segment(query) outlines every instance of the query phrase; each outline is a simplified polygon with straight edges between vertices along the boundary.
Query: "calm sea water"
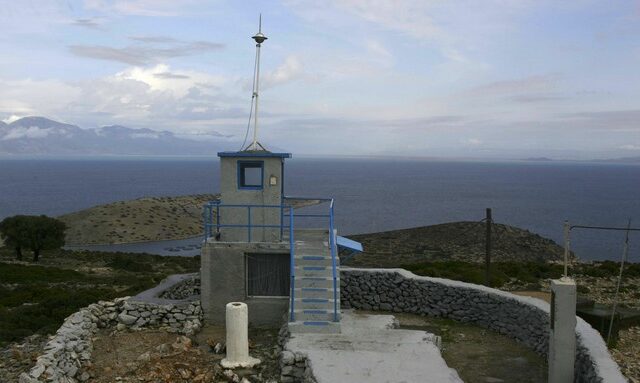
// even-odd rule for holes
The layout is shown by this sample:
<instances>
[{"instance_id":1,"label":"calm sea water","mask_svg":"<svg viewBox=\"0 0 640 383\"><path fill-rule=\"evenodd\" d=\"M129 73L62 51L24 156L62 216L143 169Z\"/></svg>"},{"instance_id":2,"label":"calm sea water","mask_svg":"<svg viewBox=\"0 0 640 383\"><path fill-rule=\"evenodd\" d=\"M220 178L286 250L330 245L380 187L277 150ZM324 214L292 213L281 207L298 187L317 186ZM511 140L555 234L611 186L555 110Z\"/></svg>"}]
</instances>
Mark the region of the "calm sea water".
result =
<instances>
[{"instance_id":1,"label":"calm sea water","mask_svg":"<svg viewBox=\"0 0 640 383\"><path fill-rule=\"evenodd\" d=\"M495 221L524 228L561 242L563 221L567 219L576 224L625 226L630 217L640 227L640 166L616 164L537 162L457 162L375 159L293 159L287 161L285 191L290 196L330 196L336 198L336 224L341 234L365 233L463 220L477 221L484 217L485 208L492 207ZM87 158L78 159L0 159L0 218L16 214L40 214L57 215L104 203L147 196L160 196L217 192L219 181L218 159L148 158L106 159ZM574 232L572 247L583 259L618 259L621 255L623 234L619 232ZM640 235L632 233L630 259L640 262Z\"/></svg>"}]
</instances>

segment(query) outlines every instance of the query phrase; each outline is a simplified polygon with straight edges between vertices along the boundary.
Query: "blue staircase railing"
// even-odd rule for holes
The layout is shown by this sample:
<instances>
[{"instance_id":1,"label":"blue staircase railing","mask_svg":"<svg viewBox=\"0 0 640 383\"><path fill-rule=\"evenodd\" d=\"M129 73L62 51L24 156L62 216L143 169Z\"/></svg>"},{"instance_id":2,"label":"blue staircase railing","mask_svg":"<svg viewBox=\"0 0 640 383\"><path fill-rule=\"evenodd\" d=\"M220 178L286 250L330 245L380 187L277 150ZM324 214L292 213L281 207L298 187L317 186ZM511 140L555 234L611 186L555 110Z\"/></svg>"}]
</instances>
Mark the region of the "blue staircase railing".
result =
<instances>
[{"instance_id":1,"label":"blue staircase railing","mask_svg":"<svg viewBox=\"0 0 640 383\"><path fill-rule=\"evenodd\" d=\"M287 197L287 199L314 201L321 203L329 203L328 214L294 214L294 208L291 204L270 205L224 204L220 201L211 201L204 206L204 235L205 241L211 238L221 239L221 228L247 228L247 241L252 243L252 230L256 228L279 228L281 242L284 238L285 229L288 230L290 250L290 301L290 320L295 321L294 305L295 301L295 263L294 218L328 218L329 242L332 265L332 280L334 304L333 322L339 322L338 306L337 265L337 249L334 222L334 198L313 198ZM280 219L278 224L252 224L252 209L280 209ZM221 222L220 211L223 208L247 209L247 224L225 224ZM288 208L288 222L285 222L285 212Z\"/></svg>"}]
</instances>

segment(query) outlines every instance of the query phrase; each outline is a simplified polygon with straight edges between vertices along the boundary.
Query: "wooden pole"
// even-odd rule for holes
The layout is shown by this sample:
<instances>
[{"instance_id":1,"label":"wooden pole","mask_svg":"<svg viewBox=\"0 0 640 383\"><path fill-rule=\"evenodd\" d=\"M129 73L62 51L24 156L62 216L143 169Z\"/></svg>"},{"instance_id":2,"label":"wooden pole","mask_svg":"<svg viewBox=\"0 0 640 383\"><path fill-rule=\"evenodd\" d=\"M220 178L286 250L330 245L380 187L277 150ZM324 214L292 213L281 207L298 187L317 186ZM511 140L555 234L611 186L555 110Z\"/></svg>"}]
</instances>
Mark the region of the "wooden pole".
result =
<instances>
[{"instance_id":1,"label":"wooden pole","mask_svg":"<svg viewBox=\"0 0 640 383\"><path fill-rule=\"evenodd\" d=\"M486 235L485 246L486 244L485 251L485 285L489 287L490 277L490 271L491 255L492 245L491 241L492 231L492 209L487 207L486 212Z\"/></svg>"}]
</instances>

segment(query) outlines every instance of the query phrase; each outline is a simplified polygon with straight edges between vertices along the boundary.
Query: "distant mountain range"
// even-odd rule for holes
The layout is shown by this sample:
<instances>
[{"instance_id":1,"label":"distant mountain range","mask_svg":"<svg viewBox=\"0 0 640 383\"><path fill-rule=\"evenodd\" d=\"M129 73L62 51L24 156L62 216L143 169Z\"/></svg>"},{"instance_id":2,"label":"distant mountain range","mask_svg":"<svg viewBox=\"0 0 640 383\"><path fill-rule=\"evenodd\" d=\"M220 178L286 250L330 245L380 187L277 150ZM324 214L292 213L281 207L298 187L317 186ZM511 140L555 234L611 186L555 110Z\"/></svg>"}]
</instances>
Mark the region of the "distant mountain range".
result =
<instances>
[{"instance_id":1,"label":"distant mountain range","mask_svg":"<svg viewBox=\"0 0 640 383\"><path fill-rule=\"evenodd\" d=\"M75 125L58 122L42 117L25 117L7 124L0 120L0 155L14 154L41 155L157 155L215 155L219 150L229 149L229 142L207 142L191 140L178 137L172 132L147 129L134 129L116 125L87 129L83 129Z\"/></svg>"}]
</instances>

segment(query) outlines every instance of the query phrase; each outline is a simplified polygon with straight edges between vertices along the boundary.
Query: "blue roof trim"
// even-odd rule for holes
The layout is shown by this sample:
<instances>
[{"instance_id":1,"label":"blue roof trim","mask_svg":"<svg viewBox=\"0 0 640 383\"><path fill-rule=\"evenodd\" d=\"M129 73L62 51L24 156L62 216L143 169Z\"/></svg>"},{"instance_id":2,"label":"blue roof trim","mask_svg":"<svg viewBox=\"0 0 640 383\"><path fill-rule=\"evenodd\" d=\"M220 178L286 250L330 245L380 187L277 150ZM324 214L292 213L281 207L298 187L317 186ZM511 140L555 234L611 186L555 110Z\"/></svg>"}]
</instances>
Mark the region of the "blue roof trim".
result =
<instances>
[{"instance_id":1,"label":"blue roof trim","mask_svg":"<svg viewBox=\"0 0 640 383\"><path fill-rule=\"evenodd\" d=\"M356 241L348 239L348 238L340 236L337 236L337 245L340 247L348 249L357 252L363 252L363 248L362 244Z\"/></svg>"},{"instance_id":2,"label":"blue roof trim","mask_svg":"<svg viewBox=\"0 0 640 383\"><path fill-rule=\"evenodd\" d=\"M273 157L280 158L291 158L291 153L278 153L259 151L252 152L248 151L233 152L229 151L219 152L216 154L220 157L242 157L265 158L269 158Z\"/></svg>"}]
</instances>

